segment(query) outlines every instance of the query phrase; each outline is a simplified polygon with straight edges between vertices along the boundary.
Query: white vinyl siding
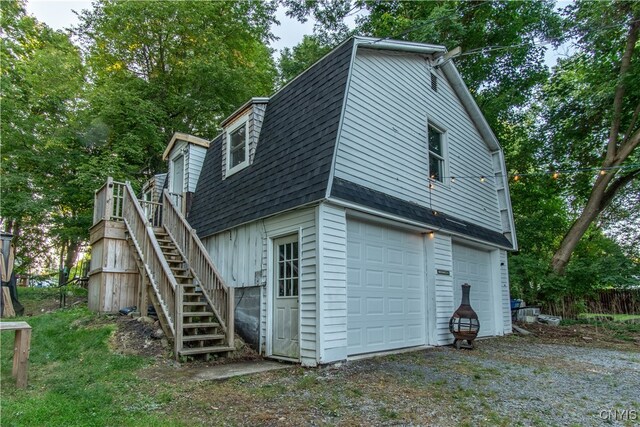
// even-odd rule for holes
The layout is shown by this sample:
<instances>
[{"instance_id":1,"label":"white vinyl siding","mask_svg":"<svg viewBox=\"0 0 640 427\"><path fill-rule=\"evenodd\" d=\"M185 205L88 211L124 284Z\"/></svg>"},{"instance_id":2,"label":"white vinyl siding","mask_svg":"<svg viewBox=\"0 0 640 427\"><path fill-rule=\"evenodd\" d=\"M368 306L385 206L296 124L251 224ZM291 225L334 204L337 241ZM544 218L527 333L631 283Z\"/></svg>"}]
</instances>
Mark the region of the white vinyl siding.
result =
<instances>
[{"instance_id":1,"label":"white vinyl siding","mask_svg":"<svg viewBox=\"0 0 640 427\"><path fill-rule=\"evenodd\" d=\"M508 265L508 260L507 253L504 249L499 251L500 269L501 303L503 333L507 334L512 332L512 321L510 299L511 301L509 284Z\"/></svg>"},{"instance_id":2,"label":"white vinyl siding","mask_svg":"<svg viewBox=\"0 0 640 427\"><path fill-rule=\"evenodd\" d=\"M202 168L207 149L207 148L201 146L195 145L190 145L189 154L189 158L186 170L187 176L187 192L195 192Z\"/></svg>"},{"instance_id":3,"label":"white vinyl siding","mask_svg":"<svg viewBox=\"0 0 640 427\"><path fill-rule=\"evenodd\" d=\"M353 67L342 128L336 155L335 176L410 201L447 213L497 231L502 231L502 227L495 185L492 155L454 92L440 71L433 71L439 79L438 92L432 91L430 85L430 71L424 58L414 54L387 53L359 48ZM454 185L437 185L429 192L427 126L430 121L445 129L447 134L447 167L449 175L460 177ZM481 183L479 179L465 178L487 176L486 183Z\"/></svg>"},{"instance_id":4,"label":"white vinyl siding","mask_svg":"<svg viewBox=\"0 0 640 427\"><path fill-rule=\"evenodd\" d=\"M203 243L217 268L227 284L233 287L262 285L266 290L268 253L267 246L268 239L299 232L301 245L300 274L300 357L303 365L316 366L316 290L317 284L316 261L316 237L315 208L309 208L257 221L234 228L203 239ZM265 346L267 330L266 317L267 310L265 289L262 294L261 322L261 344Z\"/></svg>"},{"instance_id":5,"label":"white vinyl siding","mask_svg":"<svg viewBox=\"0 0 640 427\"><path fill-rule=\"evenodd\" d=\"M319 327L320 363L327 363L347 359L347 295L346 282L347 272L346 249L346 216L345 209L322 203L318 208L319 288L320 323Z\"/></svg>"},{"instance_id":6,"label":"white vinyl siding","mask_svg":"<svg viewBox=\"0 0 640 427\"><path fill-rule=\"evenodd\" d=\"M432 239L431 244L434 250L433 260L435 264L430 267L435 274L435 307L436 327L435 340L438 345L446 345L452 342L453 338L448 328L449 321L455 309L454 306L453 281L452 272L453 268L452 257L452 244L451 237L443 234L436 233L429 239ZM438 274L438 270L450 273L448 274Z\"/></svg>"},{"instance_id":7,"label":"white vinyl siding","mask_svg":"<svg viewBox=\"0 0 640 427\"><path fill-rule=\"evenodd\" d=\"M169 168L168 175L170 180L169 183L173 183L173 177L175 173L174 162L178 156L183 155L184 159L183 179L184 183L182 191L195 192L197 184L206 154L207 148L193 144L190 144L182 140L177 140L169 154ZM161 193L164 181L155 183Z\"/></svg>"}]
</instances>

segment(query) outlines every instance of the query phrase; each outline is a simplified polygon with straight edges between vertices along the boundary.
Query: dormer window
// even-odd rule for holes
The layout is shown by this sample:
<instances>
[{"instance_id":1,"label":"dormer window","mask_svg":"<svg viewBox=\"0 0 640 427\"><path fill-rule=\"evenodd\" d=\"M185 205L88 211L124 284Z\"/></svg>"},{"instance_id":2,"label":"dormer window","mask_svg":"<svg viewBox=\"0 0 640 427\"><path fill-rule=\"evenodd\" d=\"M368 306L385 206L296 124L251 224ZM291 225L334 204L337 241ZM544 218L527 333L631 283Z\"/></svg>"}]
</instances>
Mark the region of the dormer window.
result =
<instances>
[{"instance_id":1,"label":"dormer window","mask_svg":"<svg viewBox=\"0 0 640 427\"><path fill-rule=\"evenodd\" d=\"M227 141L226 166L227 164L226 177L244 168L249 164L248 131L248 117L245 116L229 127L227 133Z\"/></svg>"}]
</instances>

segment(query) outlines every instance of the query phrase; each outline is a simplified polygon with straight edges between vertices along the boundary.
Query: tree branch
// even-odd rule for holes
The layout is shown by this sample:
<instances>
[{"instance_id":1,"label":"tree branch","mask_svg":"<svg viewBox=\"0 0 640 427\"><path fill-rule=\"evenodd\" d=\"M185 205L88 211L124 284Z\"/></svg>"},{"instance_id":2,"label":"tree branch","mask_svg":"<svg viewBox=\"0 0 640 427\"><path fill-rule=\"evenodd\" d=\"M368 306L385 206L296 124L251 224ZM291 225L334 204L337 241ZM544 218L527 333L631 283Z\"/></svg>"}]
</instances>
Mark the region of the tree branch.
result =
<instances>
[{"instance_id":1,"label":"tree branch","mask_svg":"<svg viewBox=\"0 0 640 427\"><path fill-rule=\"evenodd\" d=\"M630 27L627 39L625 50L621 60L620 69L613 104L613 116L610 131L606 157L611 163L616 155L617 147L617 142L620 129L620 123L622 115L622 107L625 91L624 78L630 67L631 59L638 37L638 30L640 27L640 22L634 20Z\"/></svg>"},{"instance_id":2,"label":"tree branch","mask_svg":"<svg viewBox=\"0 0 640 427\"><path fill-rule=\"evenodd\" d=\"M640 169L635 169L629 173L619 178L611 183L607 188L600 202L599 207L600 211L604 210L611 202L619 190L636 178L640 175Z\"/></svg>"},{"instance_id":3,"label":"tree branch","mask_svg":"<svg viewBox=\"0 0 640 427\"><path fill-rule=\"evenodd\" d=\"M619 149L613 163L613 165L617 166L623 163L629 155L630 156L634 149L637 148L640 143L640 129L638 129Z\"/></svg>"},{"instance_id":4,"label":"tree branch","mask_svg":"<svg viewBox=\"0 0 640 427\"><path fill-rule=\"evenodd\" d=\"M630 135L633 131L636 122L640 113L640 104L639 102L633 113L631 121L625 134L625 137L621 145L622 146L629 140L630 136Z\"/></svg>"}]
</instances>

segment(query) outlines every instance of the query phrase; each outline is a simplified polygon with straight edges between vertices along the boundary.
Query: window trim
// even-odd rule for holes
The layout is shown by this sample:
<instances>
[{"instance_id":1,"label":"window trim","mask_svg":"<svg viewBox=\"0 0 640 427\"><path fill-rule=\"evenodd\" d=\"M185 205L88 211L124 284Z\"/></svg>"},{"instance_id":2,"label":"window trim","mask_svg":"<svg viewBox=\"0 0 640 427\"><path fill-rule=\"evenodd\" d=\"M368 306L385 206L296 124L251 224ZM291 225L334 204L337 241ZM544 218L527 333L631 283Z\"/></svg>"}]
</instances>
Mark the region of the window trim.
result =
<instances>
[{"instance_id":1,"label":"window trim","mask_svg":"<svg viewBox=\"0 0 640 427\"><path fill-rule=\"evenodd\" d=\"M226 164L225 162L226 178L243 169L249 165L249 125L248 127L249 119L249 114L239 119L226 129ZM237 165L230 167L231 161L231 134L242 126L245 126L244 156L244 160Z\"/></svg>"},{"instance_id":2,"label":"window trim","mask_svg":"<svg viewBox=\"0 0 640 427\"><path fill-rule=\"evenodd\" d=\"M445 185L444 186L449 188L449 182L446 178L449 176L448 133L444 128L429 118L427 121L427 137L426 141L427 149L427 164L428 174L427 176L429 184ZM442 135L440 139L442 154L438 154L432 151L429 146L429 136L430 128ZM431 157L432 155L442 161L442 180L431 177Z\"/></svg>"}]
</instances>

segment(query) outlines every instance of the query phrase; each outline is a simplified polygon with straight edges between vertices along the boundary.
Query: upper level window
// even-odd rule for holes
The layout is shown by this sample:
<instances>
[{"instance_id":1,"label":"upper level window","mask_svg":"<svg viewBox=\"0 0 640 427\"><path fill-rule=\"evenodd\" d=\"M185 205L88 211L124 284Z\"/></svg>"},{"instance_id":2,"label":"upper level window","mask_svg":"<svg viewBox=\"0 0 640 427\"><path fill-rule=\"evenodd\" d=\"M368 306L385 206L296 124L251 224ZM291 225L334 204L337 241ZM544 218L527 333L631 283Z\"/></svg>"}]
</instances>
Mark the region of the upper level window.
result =
<instances>
[{"instance_id":1,"label":"upper level window","mask_svg":"<svg viewBox=\"0 0 640 427\"><path fill-rule=\"evenodd\" d=\"M248 120L246 118L240 120L229 128L227 132L227 168L227 176L236 172L247 166L249 161L248 144Z\"/></svg>"},{"instance_id":2,"label":"upper level window","mask_svg":"<svg viewBox=\"0 0 640 427\"><path fill-rule=\"evenodd\" d=\"M429 160L429 175L432 180L443 182L445 170L445 158L444 135L442 132L430 125L428 127L428 138Z\"/></svg>"}]
</instances>

